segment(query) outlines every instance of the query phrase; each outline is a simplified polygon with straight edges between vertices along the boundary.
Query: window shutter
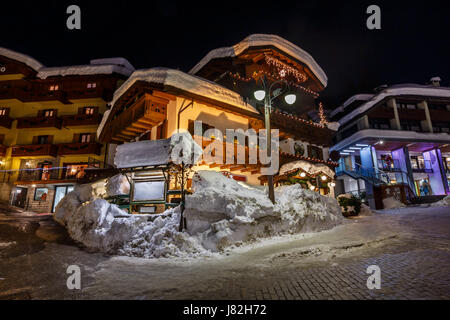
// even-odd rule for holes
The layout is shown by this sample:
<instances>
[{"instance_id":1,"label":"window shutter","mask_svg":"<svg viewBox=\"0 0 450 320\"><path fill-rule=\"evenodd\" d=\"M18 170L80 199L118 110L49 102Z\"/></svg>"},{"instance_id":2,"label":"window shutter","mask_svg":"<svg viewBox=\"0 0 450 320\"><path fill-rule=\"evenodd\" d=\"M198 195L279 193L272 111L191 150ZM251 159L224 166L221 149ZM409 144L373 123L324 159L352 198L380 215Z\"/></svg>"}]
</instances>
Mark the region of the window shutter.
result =
<instances>
[{"instance_id":1,"label":"window shutter","mask_svg":"<svg viewBox=\"0 0 450 320\"><path fill-rule=\"evenodd\" d=\"M78 108L78 115L82 115L83 113L84 108L83 107L79 107L81 108Z\"/></svg>"},{"instance_id":2,"label":"window shutter","mask_svg":"<svg viewBox=\"0 0 450 320\"><path fill-rule=\"evenodd\" d=\"M38 136L33 136L32 144L38 144Z\"/></svg>"},{"instance_id":3,"label":"window shutter","mask_svg":"<svg viewBox=\"0 0 450 320\"><path fill-rule=\"evenodd\" d=\"M0 134L0 144L3 144L5 135L4 134Z\"/></svg>"},{"instance_id":4,"label":"window shutter","mask_svg":"<svg viewBox=\"0 0 450 320\"><path fill-rule=\"evenodd\" d=\"M96 138L96 133L91 133L90 139L90 143L94 143Z\"/></svg>"},{"instance_id":5,"label":"window shutter","mask_svg":"<svg viewBox=\"0 0 450 320\"><path fill-rule=\"evenodd\" d=\"M48 135L48 136L47 140L48 144L52 144L53 142L53 137L55 136L51 135Z\"/></svg>"}]
</instances>

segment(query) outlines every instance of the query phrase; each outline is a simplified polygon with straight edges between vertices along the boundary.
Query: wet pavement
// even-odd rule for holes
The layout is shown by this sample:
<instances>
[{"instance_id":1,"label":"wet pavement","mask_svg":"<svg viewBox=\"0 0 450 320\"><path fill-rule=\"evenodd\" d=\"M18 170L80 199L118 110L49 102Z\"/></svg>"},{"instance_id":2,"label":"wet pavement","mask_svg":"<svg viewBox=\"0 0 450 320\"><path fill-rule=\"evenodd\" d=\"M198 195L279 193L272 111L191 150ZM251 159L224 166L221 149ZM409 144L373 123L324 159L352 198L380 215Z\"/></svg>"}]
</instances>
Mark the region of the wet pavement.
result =
<instances>
[{"instance_id":1,"label":"wet pavement","mask_svg":"<svg viewBox=\"0 0 450 320\"><path fill-rule=\"evenodd\" d=\"M146 259L127 257L112 257L97 253L89 253L70 239L65 230L47 215L38 215L0 207L0 299L450 299L450 207L426 208L411 208L387 211L373 216L354 219L332 230L305 237L288 237L275 241L234 249L218 258L183 259ZM68 275L66 271L69 265L78 265L82 272L82 290L69 290L66 285ZM366 285L368 275L366 270L369 265L378 265L381 270L381 290L369 290Z\"/></svg>"}]
</instances>

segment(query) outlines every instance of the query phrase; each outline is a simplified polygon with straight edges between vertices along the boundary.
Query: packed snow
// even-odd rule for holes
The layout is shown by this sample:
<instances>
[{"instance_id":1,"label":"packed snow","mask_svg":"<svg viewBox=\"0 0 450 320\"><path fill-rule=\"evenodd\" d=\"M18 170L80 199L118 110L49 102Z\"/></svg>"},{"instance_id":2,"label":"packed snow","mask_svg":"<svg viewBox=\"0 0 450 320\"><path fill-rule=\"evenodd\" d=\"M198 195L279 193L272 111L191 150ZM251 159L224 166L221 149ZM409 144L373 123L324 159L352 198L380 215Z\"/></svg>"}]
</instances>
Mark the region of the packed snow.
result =
<instances>
[{"instance_id":1,"label":"packed snow","mask_svg":"<svg viewBox=\"0 0 450 320\"><path fill-rule=\"evenodd\" d=\"M283 186L276 189L276 203L272 204L263 190L243 185L215 171L198 171L193 179L193 194L186 197L186 209L184 213L187 223L186 232L179 232L180 208L169 209L160 214L138 215L131 215L103 199L108 194L121 192L129 188L128 182L121 177L117 176L91 184L78 186L60 201L53 218L66 227L70 236L90 250L108 253L150 258L167 257L187 257L206 256L219 253L231 245L254 242L259 239L289 234L312 232L330 229L343 222L341 210L336 200L308 190L302 189L300 185ZM111 184L120 184L113 189Z\"/></svg>"},{"instance_id":2,"label":"packed snow","mask_svg":"<svg viewBox=\"0 0 450 320\"><path fill-rule=\"evenodd\" d=\"M327 84L327 77L325 73L309 53L290 42L276 35L268 34L251 34L243 40L235 45L230 47L225 47L212 50L196 65L188 72L191 74L195 74L199 71L210 61L218 58L235 57L237 56L251 47L273 46L277 48L298 60L306 64L325 87Z\"/></svg>"},{"instance_id":3,"label":"packed snow","mask_svg":"<svg viewBox=\"0 0 450 320\"><path fill-rule=\"evenodd\" d=\"M125 67L117 65L94 65L79 65L73 66L55 67L41 68L36 76L42 79L54 76L81 75L106 74L111 74L115 73L123 75L128 77L133 71Z\"/></svg>"},{"instance_id":4,"label":"packed snow","mask_svg":"<svg viewBox=\"0 0 450 320\"><path fill-rule=\"evenodd\" d=\"M450 195L447 195L446 197L441 200L430 204L430 206L450 206Z\"/></svg>"},{"instance_id":5,"label":"packed snow","mask_svg":"<svg viewBox=\"0 0 450 320\"><path fill-rule=\"evenodd\" d=\"M383 203L384 209L394 209L406 207L407 206L393 197L391 197L383 199Z\"/></svg>"},{"instance_id":6,"label":"packed snow","mask_svg":"<svg viewBox=\"0 0 450 320\"><path fill-rule=\"evenodd\" d=\"M295 161L287 163L281 166L279 173L281 175L292 171L297 169L301 169L311 175L315 175L319 173L322 173L326 175L332 179L335 175L334 171L327 166L328 165L317 163L313 163L303 160L297 160L299 161Z\"/></svg>"}]
</instances>

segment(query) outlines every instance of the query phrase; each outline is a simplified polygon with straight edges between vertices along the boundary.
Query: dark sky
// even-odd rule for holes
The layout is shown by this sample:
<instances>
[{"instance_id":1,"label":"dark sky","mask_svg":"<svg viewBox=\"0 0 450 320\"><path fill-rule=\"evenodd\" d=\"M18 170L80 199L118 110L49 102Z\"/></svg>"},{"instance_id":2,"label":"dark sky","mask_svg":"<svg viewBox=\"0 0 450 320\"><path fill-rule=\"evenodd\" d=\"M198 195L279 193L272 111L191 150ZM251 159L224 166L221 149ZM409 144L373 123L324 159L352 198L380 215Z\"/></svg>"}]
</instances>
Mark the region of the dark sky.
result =
<instances>
[{"instance_id":1,"label":"dark sky","mask_svg":"<svg viewBox=\"0 0 450 320\"><path fill-rule=\"evenodd\" d=\"M433 76L441 76L444 85L450 85L450 43L449 39L450 23L448 1L421 1L417 3L409 1L291 1L218 1L198 2L192 1L172 2L168 0L160 1L73 1L10 1L3 3L0 12L0 45L30 55L47 66L54 66L89 63L89 59L118 56L126 57L136 68L147 68L157 66L176 68L187 71L193 66L209 51L218 47L233 45L252 33L271 33L276 34L294 43L311 54L328 76L328 86L321 96L329 108L336 107L352 94L371 91L377 85L411 82L423 84ZM82 29L69 31L66 27L66 7L71 4L79 4L82 14ZM366 9L371 3L381 6L381 30L367 30L366 25Z\"/></svg>"}]
</instances>

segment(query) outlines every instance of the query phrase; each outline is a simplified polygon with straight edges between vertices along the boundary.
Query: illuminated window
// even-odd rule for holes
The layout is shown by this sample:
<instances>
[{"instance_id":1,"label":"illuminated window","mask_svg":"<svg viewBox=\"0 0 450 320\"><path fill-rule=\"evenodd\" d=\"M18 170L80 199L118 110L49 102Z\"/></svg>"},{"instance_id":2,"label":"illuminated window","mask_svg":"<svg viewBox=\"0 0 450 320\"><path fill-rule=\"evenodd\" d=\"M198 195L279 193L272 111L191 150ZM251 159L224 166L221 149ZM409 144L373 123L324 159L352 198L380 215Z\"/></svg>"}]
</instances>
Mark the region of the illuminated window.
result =
<instances>
[{"instance_id":1,"label":"illuminated window","mask_svg":"<svg viewBox=\"0 0 450 320\"><path fill-rule=\"evenodd\" d=\"M42 115L45 117L53 117L54 114L54 110L52 109L47 109L49 110L44 110L42 111Z\"/></svg>"},{"instance_id":2,"label":"illuminated window","mask_svg":"<svg viewBox=\"0 0 450 320\"><path fill-rule=\"evenodd\" d=\"M95 88L96 88L96 83L87 83L87 87L88 89Z\"/></svg>"},{"instance_id":3,"label":"illuminated window","mask_svg":"<svg viewBox=\"0 0 450 320\"><path fill-rule=\"evenodd\" d=\"M80 135L80 140L79 142L83 143L87 143L91 141L91 134L89 133L83 133L81 134Z\"/></svg>"},{"instance_id":4,"label":"illuminated window","mask_svg":"<svg viewBox=\"0 0 450 320\"><path fill-rule=\"evenodd\" d=\"M95 112L95 108L93 107L84 107L83 110L83 114L89 115L93 115Z\"/></svg>"},{"instance_id":5,"label":"illuminated window","mask_svg":"<svg viewBox=\"0 0 450 320\"><path fill-rule=\"evenodd\" d=\"M8 115L9 108L0 108L0 116L4 116Z\"/></svg>"},{"instance_id":6,"label":"illuminated window","mask_svg":"<svg viewBox=\"0 0 450 320\"><path fill-rule=\"evenodd\" d=\"M52 85L49 87L49 91L55 91L59 90L59 85Z\"/></svg>"}]
</instances>

